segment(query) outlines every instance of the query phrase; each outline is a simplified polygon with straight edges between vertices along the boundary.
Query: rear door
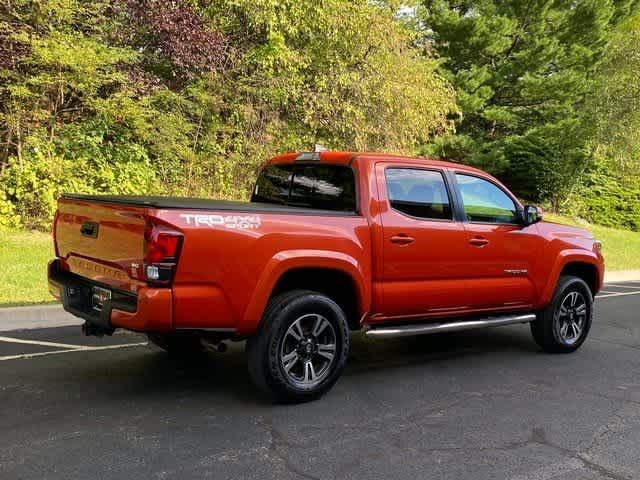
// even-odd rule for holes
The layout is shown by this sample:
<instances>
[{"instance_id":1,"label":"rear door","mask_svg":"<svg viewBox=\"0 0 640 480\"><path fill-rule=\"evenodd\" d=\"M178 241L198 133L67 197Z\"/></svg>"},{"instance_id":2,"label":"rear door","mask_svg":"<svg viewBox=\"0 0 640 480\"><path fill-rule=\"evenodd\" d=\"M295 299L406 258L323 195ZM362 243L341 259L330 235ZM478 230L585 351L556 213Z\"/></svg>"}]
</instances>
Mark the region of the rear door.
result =
<instances>
[{"instance_id":1,"label":"rear door","mask_svg":"<svg viewBox=\"0 0 640 480\"><path fill-rule=\"evenodd\" d=\"M474 296L468 300L473 309L502 309L506 310L528 306L533 303L535 292L532 276L536 261L540 254L541 242L535 224L525 227L521 221L520 206L510 194L490 178L464 172L456 172L453 177L457 186L457 191L465 219L466 243L464 251L461 256L465 258L465 271L473 285Z\"/></svg>"},{"instance_id":2,"label":"rear door","mask_svg":"<svg viewBox=\"0 0 640 480\"><path fill-rule=\"evenodd\" d=\"M464 312L468 307L468 290L463 281L465 277L464 260L461 256L467 246L466 232L463 223L454 220L452 196L443 171L436 168L426 168L385 161L377 163L375 170L379 197L380 219L382 226L382 241L376 243L382 246L382 267L381 271L382 297L380 308L375 309L381 313L372 320L387 321L394 318L420 317Z\"/></svg>"}]
</instances>

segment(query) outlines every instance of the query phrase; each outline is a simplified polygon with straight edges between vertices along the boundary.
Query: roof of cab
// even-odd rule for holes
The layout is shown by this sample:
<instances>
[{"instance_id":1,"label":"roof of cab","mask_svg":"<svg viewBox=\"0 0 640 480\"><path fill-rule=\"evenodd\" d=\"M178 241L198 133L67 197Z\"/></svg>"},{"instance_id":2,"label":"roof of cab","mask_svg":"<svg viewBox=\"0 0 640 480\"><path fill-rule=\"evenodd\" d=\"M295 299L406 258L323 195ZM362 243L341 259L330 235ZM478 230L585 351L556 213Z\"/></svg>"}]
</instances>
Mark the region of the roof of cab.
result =
<instances>
[{"instance_id":1,"label":"roof of cab","mask_svg":"<svg viewBox=\"0 0 640 480\"><path fill-rule=\"evenodd\" d=\"M380 159L397 160L417 165L437 167L463 171L480 173L485 175L487 173L473 167L459 163L441 160L406 156L393 154L370 152L330 151L323 151L319 152L292 152L276 156L270 159L267 164L293 163L301 154L310 155L319 155L319 161L323 163L342 164L349 164L354 161L374 159Z\"/></svg>"}]
</instances>

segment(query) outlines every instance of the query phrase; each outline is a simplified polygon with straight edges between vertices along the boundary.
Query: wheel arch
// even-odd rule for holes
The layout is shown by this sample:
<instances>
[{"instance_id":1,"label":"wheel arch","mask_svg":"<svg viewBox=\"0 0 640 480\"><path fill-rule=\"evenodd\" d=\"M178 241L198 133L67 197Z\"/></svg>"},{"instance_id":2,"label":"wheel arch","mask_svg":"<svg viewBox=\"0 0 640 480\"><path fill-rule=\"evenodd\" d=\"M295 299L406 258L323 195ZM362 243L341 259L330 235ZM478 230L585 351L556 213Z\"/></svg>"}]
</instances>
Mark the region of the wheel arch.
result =
<instances>
[{"instance_id":1,"label":"wheel arch","mask_svg":"<svg viewBox=\"0 0 640 480\"><path fill-rule=\"evenodd\" d=\"M582 251L571 251L563 251L557 258L548 280L542 292L540 306L543 306L550 302L559 280L562 275L574 275L584 280L589 287L593 296L601 289L603 281L604 271L603 266L596 257L586 254Z\"/></svg>"},{"instance_id":2,"label":"wheel arch","mask_svg":"<svg viewBox=\"0 0 640 480\"><path fill-rule=\"evenodd\" d=\"M280 252L271 259L259 278L257 287L246 310L238 334L249 335L256 329L271 298L290 289L307 289L321 292L334 300L345 312L351 329L359 328L361 319L370 309L370 282L360 263L354 257L338 252L316 251L304 250Z\"/></svg>"},{"instance_id":3,"label":"wheel arch","mask_svg":"<svg viewBox=\"0 0 640 480\"><path fill-rule=\"evenodd\" d=\"M337 303L345 313L349 326L352 330L360 328L360 302L358 289L352 277L342 270L332 268L300 267L288 270L280 277L274 286L269 299L273 297L287 291L299 288L316 291L325 295Z\"/></svg>"},{"instance_id":4,"label":"wheel arch","mask_svg":"<svg viewBox=\"0 0 640 480\"><path fill-rule=\"evenodd\" d=\"M574 261L565 264L560 273L560 277L567 275L572 275L582 279L588 285L593 297L599 291L598 277L598 270L594 264L578 261Z\"/></svg>"}]
</instances>

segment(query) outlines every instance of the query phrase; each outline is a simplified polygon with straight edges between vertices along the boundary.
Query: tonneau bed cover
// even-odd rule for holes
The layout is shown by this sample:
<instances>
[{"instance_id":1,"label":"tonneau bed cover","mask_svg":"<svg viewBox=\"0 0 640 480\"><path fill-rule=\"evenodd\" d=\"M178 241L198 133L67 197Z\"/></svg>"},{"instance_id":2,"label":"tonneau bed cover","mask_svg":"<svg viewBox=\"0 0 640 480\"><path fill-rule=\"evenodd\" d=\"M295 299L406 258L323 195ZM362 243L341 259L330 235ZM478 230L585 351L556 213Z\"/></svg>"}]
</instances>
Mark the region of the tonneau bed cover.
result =
<instances>
[{"instance_id":1,"label":"tonneau bed cover","mask_svg":"<svg viewBox=\"0 0 640 480\"><path fill-rule=\"evenodd\" d=\"M97 195L75 194L66 193L60 196L64 199L105 203L162 209L206 210L275 213L286 213L304 215L354 216L358 214L351 211L342 211L315 209L285 205L265 203L220 200L200 198L169 197L157 196L137 196Z\"/></svg>"}]
</instances>

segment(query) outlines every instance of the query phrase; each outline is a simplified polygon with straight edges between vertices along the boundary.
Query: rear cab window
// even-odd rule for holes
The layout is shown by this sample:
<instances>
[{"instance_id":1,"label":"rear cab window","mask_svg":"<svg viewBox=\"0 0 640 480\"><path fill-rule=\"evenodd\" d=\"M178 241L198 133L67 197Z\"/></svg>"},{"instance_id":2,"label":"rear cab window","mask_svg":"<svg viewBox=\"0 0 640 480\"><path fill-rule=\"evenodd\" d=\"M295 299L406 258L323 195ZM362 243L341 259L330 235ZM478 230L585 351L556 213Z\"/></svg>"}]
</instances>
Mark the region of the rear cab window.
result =
<instances>
[{"instance_id":1,"label":"rear cab window","mask_svg":"<svg viewBox=\"0 0 640 480\"><path fill-rule=\"evenodd\" d=\"M268 203L307 208L346 212L356 212L356 199L355 176L352 168L344 165L312 164L278 164L265 167L259 176L251 200L253 202Z\"/></svg>"}]
</instances>

